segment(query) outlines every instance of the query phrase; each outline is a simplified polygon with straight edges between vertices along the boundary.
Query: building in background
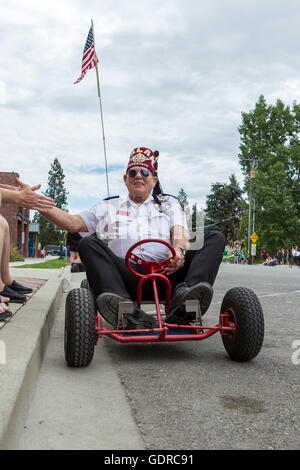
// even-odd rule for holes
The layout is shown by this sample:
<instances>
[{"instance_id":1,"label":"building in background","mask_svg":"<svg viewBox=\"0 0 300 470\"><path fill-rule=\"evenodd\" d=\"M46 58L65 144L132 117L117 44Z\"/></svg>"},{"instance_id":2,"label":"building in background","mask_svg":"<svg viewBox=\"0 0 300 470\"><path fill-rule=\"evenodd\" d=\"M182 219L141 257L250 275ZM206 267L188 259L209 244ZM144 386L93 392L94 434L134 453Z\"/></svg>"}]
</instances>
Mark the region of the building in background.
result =
<instances>
[{"instance_id":1,"label":"building in background","mask_svg":"<svg viewBox=\"0 0 300 470\"><path fill-rule=\"evenodd\" d=\"M17 247L23 257L28 257L29 226L29 209L22 208L14 204L4 203L1 207L0 212L6 219L9 225L10 231L10 236L11 244L15 247ZM0 172L0 183L4 184L8 184L13 186L17 186L16 181L16 177L19 177L19 174L14 172Z\"/></svg>"},{"instance_id":2,"label":"building in background","mask_svg":"<svg viewBox=\"0 0 300 470\"><path fill-rule=\"evenodd\" d=\"M41 247L39 241L39 224L37 223L30 223L29 226L29 236L28 251L29 257L40 257L41 255Z\"/></svg>"}]
</instances>

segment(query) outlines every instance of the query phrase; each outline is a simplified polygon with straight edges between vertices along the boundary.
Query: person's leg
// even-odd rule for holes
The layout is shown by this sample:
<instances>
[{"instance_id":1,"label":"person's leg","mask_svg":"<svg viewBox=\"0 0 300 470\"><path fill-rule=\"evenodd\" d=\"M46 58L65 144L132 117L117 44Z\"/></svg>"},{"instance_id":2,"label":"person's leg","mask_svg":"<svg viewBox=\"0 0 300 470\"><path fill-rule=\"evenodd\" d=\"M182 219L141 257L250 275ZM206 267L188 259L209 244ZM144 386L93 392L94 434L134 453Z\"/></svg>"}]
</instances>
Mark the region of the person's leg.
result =
<instances>
[{"instance_id":1,"label":"person's leg","mask_svg":"<svg viewBox=\"0 0 300 470\"><path fill-rule=\"evenodd\" d=\"M80 256L78 251L76 251L76 262L78 263L82 263Z\"/></svg>"},{"instance_id":2,"label":"person's leg","mask_svg":"<svg viewBox=\"0 0 300 470\"><path fill-rule=\"evenodd\" d=\"M116 327L119 303L123 300L135 300L136 296L137 286L139 279L130 272L126 266L124 260L118 257L110 250L108 246L95 235L81 239L79 246L79 254L85 268L89 284L96 297L96 302L102 316L111 324ZM155 323L153 319L140 310L135 308L131 315L127 315L127 328L153 327Z\"/></svg>"},{"instance_id":3,"label":"person's leg","mask_svg":"<svg viewBox=\"0 0 300 470\"><path fill-rule=\"evenodd\" d=\"M22 285L17 282L11 277L9 269L10 241L10 236L8 223L4 217L0 216L0 228L1 232L0 243L0 295L4 296L9 297L10 301L13 302L22 303L26 301L26 297L22 294L31 293L32 289Z\"/></svg>"},{"instance_id":4,"label":"person's leg","mask_svg":"<svg viewBox=\"0 0 300 470\"><path fill-rule=\"evenodd\" d=\"M108 247L105 243L100 240L96 235L83 238L79 245L79 252L80 258L85 267L88 281L96 297L103 292L111 292L129 299L136 300L137 296L137 286L140 279L129 271L125 263L125 260L116 256ZM148 281L143 288L143 298L146 300L153 298L152 282ZM141 273L145 272L135 264L134 269ZM163 292L163 286L161 282L158 285L159 292Z\"/></svg>"},{"instance_id":5,"label":"person's leg","mask_svg":"<svg viewBox=\"0 0 300 470\"><path fill-rule=\"evenodd\" d=\"M91 235L82 239L79 244L79 251L80 257L85 267L88 281L90 286L96 297L103 292L110 292L121 296L125 298L130 299L138 281L136 281L134 276L130 273L125 264L124 260L118 257L110 250L108 246L95 235Z\"/></svg>"},{"instance_id":6,"label":"person's leg","mask_svg":"<svg viewBox=\"0 0 300 470\"><path fill-rule=\"evenodd\" d=\"M181 323L185 314L184 307L185 300L190 299L199 299L202 313L204 315L210 304L213 293L212 287L218 272L222 260L225 243L225 238L222 233L215 231L205 233L203 246L200 250L188 251L186 255L186 259L184 267L179 270L170 278L173 287L176 286L174 290L172 299L169 308L167 316L167 322Z\"/></svg>"},{"instance_id":7,"label":"person's leg","mask_svg":"<svg viewBox=\"0 0 300 470\"><path fill-rule=\"evenodd\" d=\"M0 217L0 291L2 291L5 285L2 279L1 272L2 274L2 260L3 256L2 256L4 249L5 231L5 225L3 221L5 221L1 215Z\"/></svg>"},{"instance_id":8,"label":"person's leg","mask_svg":"<svg viewBox=\"0 0 300 470\"><path fill-rule=\"evenodd\" d=\"M72 263L74 262L75 256L75 250L74 252L71 248L70 250L70 254L69 263L72 267Z\"/></svg>"},{"instance_id":9,"label":"person's leg","mask_svg":"<svg viewBox=\"0 0 300 470\"><path fill-rule=\"evenodd\" d=\"M69 246L65 247L67 248L67 251L66 262L69 267L70 263L70 250Z\"/></svg>"},{"instance_id":10,"label":"person's leg","mask_svg":"<svg viewBox=\"0 0 300 470\"><path fill-rule=\"evenodd\" d=\"M203 246L200 250L189 252L191 255L190 263L189 263L186 276L185 281L188 286L192 286L199 282L206 282L213 285L219 269L222 260L225 243L225 238L223 234L217 231L210 231L205 234Z\"/></svg>"},{"instance_id":11,"label":"person's leg","mask_svg":"<svg viewBox=\"0 0 300 470\"><path fill-rule=\"evenodd\" d=\"M9 268L10 241L9 227L6 219L2 216L0 216L0 230L1 234L0 239L0 266L1 270L0 275L0 291L2 291L5 285L10 285L13 281L10 275Z\"/></svg>"},{"instance_id":12,"label":"person's leg","mask_svg":"<svg viewBox=\"0 0 300 470\"><path fill-rule=\"evenodd\" d=\"M9 302L9 298L6 296L1 296L0 294L0 321L4 321L12 315L7 304ZM6 232L6 226L7 224L5 219L1 216L0 217L0 267L2 264L2 259L4 251L5 240ZM4 288L4 283L0 275L0 290L1 292Z\"/></svg>"}]
</instances>

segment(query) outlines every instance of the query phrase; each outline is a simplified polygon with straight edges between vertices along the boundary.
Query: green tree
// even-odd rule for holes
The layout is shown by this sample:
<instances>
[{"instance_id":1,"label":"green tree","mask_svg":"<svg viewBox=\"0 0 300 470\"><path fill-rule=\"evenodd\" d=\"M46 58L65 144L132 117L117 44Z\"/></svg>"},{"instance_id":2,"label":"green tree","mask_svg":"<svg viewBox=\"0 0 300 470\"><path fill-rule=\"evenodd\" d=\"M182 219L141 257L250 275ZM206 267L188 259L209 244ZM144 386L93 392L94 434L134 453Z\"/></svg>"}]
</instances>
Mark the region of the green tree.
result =
<instances>
[{"instance_id":1,"label":"green tree","mask_svg":"<svg viewBox=\"0 0 300 470\"><path fill-rule=\"evenodd\" d=\"M228 243L231 243L238 239L239 230L239 223L243 209L243 192L234 174L229 176L229 183L221 183L217 182L211 185L211 191L206 199L205 222L205 231L213 229L221 231L225 236Z\"/></svg>"},{"instance_id":2,"label":"green tree","mask_svg":"<svg viewBox=\"0 0 300 470\"><path fill-rule=\"evenodd\" d=\"M68 193L65 188L64 182L65 176L61 165L58 159L56 157L50 167L48 175L48 185L44 195L53 198L57 207L66 211L67 211L67 197ZM43 246L50 244L60 245L62 238L62 230L48 221L40 214L36 213L33 219L34 222L39 223L40 227L40 241Z\"/></svg>"},{"instance_id":3,"label":"green tree","mask_svg":"<svg viewBox=\"0 0 300 470\"><path fill-rule=\"evenodd\" d=\"M187 194L183 188L181 188L179 192L177 197L178 201L185 213L187 220L189 228L191 223L190 221L191 213L191 209L189 205L189 200L188 202Z\"/></svg>"},{"instance_id":4,"label":"green tree","mask_svg":"<svg viewBox=\"0 0 300 470\"><path fill-rule=\"evenodd\" d=\"M260 96L253 110L242 114L242 123L239 127L241 141L239 159L241 167L245 177L245 193L249 193L250 176L251 164L255 163L255 175L253 193L256 208L255 215L255 230L259 236L258 248L267 250L271 254L275 254L279 248L289 248L294 244L299 244L300 194L300 143L299 139L300 125L300 105L294 103L292 107L287 106L279 99L274 106L267 104L264 96ZM246 213L241 224L243 231L242 235L247 238L245 218L249 217Z\"/></svg>"},{"instance_id":5,"label":"green tree","mask_svg":"<svg viewBox=\"0 0 300 470\"><path fill-rule=\"evenodd\" d=\"M178 201L184 211L188 206L189 204L188 202L187 195L183 188L181 188L179 192L177 197Z\"/></svg>"}]
</instances>

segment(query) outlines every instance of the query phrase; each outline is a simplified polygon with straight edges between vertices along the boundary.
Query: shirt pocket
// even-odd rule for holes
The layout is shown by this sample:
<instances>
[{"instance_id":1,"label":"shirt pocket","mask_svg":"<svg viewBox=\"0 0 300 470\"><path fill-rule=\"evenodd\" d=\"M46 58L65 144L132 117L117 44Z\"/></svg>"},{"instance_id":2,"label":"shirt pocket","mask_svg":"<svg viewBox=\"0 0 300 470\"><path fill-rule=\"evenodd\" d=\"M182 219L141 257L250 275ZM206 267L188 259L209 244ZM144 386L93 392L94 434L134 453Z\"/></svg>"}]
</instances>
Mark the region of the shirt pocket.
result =
<instances>
[{"instance_id":1,"label":"shirt pocket","mask_svg":"<svg viewBox=\"0 0 300 470\"><path fill-rule=\"evenodd\" d=\"M118 214L117 213L110 216L110 221L109 225L110 231L113 236L114 239L128 239L132 238L132 232L134 231L135 233L134 226L135 226L134 221L132 215L128 215Z\"/></svg>"},{"instance_id":2,"label":"shirt pocket","mask_svg":"<svg viewBox=\"0 0 300 470\"><path fill-rule=\"evenodd\" d=\"M159 239L170 240L170 219L169 215L159 211L155 208L151 208L150 214L148 218L148 224L149 226L148 230L149 234L149 238L155 238Z\"/></svg>"}]
</instances>

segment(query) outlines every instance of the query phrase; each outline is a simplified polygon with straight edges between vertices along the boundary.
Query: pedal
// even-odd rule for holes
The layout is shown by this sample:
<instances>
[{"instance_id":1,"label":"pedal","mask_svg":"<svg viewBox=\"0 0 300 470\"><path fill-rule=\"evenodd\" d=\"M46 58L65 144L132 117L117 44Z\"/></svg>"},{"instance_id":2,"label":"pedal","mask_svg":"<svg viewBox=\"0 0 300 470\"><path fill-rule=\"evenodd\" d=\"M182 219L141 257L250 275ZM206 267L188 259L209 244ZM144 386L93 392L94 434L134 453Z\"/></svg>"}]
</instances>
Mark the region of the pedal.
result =
<instances>
[{"instance_id":1,"label":"pedal","mask_svg":"<svg viewBox=\"0 0 300 470\"><path fill-rule=\"evenodd\" d=\"M202 322L201 311L200 303L198 299L194 299L192 300L186 300L185 303L185 308L186 312L191 313L195 313L195 323L194 321L195 326L202 326Z\"/></svg>"},{"instance_id":2,"label":"pedal","mask_svg":"<svg viewBox=\"0 0 300 470\"><path fill-rule=\"evenodd\" d=\"M133 313L134 309L134 303L130 301L123 301L119 303L118 316L117 329L124 329L124 326L123 315L127 313Z\"/></svg>"}]
</instances>

